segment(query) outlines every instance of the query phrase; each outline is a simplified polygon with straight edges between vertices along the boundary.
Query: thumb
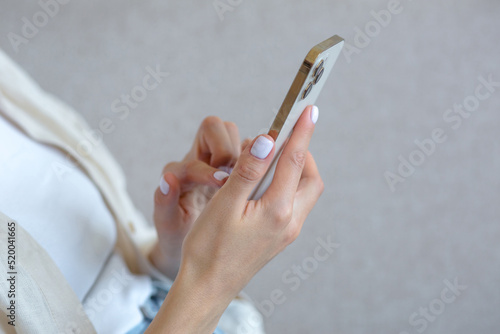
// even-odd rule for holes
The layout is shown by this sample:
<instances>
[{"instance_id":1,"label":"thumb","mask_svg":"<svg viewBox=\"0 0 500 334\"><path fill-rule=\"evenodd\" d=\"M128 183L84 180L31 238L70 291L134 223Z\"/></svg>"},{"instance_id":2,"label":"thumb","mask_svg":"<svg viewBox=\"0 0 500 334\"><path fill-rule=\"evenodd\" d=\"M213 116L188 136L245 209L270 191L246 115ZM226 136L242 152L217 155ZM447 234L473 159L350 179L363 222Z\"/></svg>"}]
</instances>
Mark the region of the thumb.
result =
<instances>
[{"instance_id":1,"label":"thumb","mask_svg":"<svg viewBox=\"0 0 500 334\"><path fill-rule=\"evenodd\" d=\"M251 143L247 146L241 154L232 172L224 186L218 192L227 193L234 200L241 203L245 203L252 191L262 178L270 165L274 152L274 140L268 135L260 135Z\"/></svg>"},{"instance_id":2,"label":"thumb","mask_svg":"<svg viewBox=\"0 0 500 334\"><path fill-rule=\"evenodd\" d=\"M166 221L178 221L179 216L181 213L178 204L180 193L180 184L176 177L173 173L168 172L161 176L159 187L156 190L154 196L154 201L155 205L154 212L154 219L155 223L162 223Z\"/></svg>"},{"instance_id":3,"label":"thumb","mask_svg":"<svg viewBox=\"0 0 500 334\"><path fill-rule=\"evenodd\" d=\"M247 138L242 142L241 147L241 151L244 151L247 146L252 143L253 140L251 138Z\"/></svg>"}]
</instances>

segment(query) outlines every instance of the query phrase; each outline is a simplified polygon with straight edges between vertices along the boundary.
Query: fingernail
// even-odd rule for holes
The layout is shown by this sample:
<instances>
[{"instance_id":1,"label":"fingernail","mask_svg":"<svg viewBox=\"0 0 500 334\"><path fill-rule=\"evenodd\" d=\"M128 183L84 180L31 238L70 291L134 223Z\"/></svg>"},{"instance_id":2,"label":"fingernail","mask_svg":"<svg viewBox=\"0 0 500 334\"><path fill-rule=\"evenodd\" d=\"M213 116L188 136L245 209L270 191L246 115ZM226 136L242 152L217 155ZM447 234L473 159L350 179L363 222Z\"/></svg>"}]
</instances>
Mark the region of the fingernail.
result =
<instances>
[{"instance_id":1,"label":"fingernail","mask_svg":"<svg viewBox=\"0 0 500 334\"><path fill-rule=\"evenodd\" d=\"M165 195L167 195L169 192L170 187L168 183L166 181L163 175L160 180L160 185L159 185L161 192Z\"/></svg>"},{"instance_id":2,"label":"fingernail","mask_svg":"<svg viewBox=\"0 0 500 334\"><path fill-rule=\"evenodd\" d=\"M311 112L311 119L314 124L316 124L317 121L319 116L319 110L317 106L313 106Z\"/></svg>"},{"instance_id":3,"label":"fingernail","mask_svg":"<svg viewBox=\"0 0 500 334\"><path fill-rule=\"evenodd\" d=\"M216 172L215 172L213 176L214 176L214 178L220 181L224 180L225 178L229 177L229 174L223 171L218 171Z\"/></svg>"},{"instance_id":4,"label":"fingernail","mask_svg":"<svg viewBox=\"0 0 500 334\"><path fill-rule=\"evenodd\" d=\"M225 166L221 166L216 169L218 169L223 171L229 174L231 174L233 170L233 168L231 167Z\"/></svg>"},{"instance_id":5,"label":"fingernail","mask_svg":"<svg viewBox=\"0 0 500 334\"><path fill-rule=\"evenodd\" d=\"M252 155L260 159L264 159L268 156L272 149L274 145L274 143L270 140L264 136L261 136L257 138L257 139L254 143L250 151Z\"/></svg>"}]
</instances>

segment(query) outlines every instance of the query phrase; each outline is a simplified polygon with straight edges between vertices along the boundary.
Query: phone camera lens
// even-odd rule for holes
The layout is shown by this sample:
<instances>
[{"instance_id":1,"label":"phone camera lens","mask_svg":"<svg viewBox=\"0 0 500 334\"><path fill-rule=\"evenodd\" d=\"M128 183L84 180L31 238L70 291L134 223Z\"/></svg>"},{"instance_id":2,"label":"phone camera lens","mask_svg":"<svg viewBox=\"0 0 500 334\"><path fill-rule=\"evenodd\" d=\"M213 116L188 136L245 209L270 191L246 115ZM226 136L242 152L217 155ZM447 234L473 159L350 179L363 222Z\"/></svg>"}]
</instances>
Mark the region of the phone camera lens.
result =
<instances>
[{"instance_id":1,"label":"phone camera lens","mask_svg":"<svg viewBox=\"0 0 500 334\"><path fill-rule=\"evenodd\" d=\"M313 84L314 83L310 82L307 87L304 91L302 98L303 99L304 99L308 96L312 89L313 85Z\"/></svg>"},{"instance_id":2,"label":"phone camera lens","mask_svg":"<svg viewBox=\"0 0 500 334\"><path fill-rule=\"evenodd\" d=\"M324 72L324 67L322 67L316 75L316 77L314 79L314 84L317 84L321 78Z\"/></svg>"},{"instance_id":3,"label":"phone camera lens","mask_svg":"<svg viewBox=\"0 0 500 334\"><path fill-rule=\"evenodd\" d=\"M314 72L314 77L316 77L320 71L322 68L323 70L324 64L324 60L321 60L319 64L317 66Z\"/></svg>"}]
</instances>

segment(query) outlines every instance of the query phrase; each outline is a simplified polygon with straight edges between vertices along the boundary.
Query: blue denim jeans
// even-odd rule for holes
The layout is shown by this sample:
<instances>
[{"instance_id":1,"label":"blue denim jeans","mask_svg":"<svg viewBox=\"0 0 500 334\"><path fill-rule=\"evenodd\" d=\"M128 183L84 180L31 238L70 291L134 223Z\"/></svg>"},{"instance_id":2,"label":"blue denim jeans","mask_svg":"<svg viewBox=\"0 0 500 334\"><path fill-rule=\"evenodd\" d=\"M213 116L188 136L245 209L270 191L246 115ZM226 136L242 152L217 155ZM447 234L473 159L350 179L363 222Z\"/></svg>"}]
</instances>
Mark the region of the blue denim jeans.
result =
<instances>
[{"instance_id":1,"label":"blue denim jeans","mask_svg":"<svg viewBox=\"0 0 500 334\"><path fill-rule=\"evenodd\" d=\"M170 288L170 284L153 279L152 283L153 287L153 291L151 295L144 303L140 308L143 314L143 318L142 322L129 331L128 330L127 334L143 334L148 327L159 310L164 300L167 295ZM213 334L224 334L224 332L217 328Z\"/></svg>"}]
</instances>

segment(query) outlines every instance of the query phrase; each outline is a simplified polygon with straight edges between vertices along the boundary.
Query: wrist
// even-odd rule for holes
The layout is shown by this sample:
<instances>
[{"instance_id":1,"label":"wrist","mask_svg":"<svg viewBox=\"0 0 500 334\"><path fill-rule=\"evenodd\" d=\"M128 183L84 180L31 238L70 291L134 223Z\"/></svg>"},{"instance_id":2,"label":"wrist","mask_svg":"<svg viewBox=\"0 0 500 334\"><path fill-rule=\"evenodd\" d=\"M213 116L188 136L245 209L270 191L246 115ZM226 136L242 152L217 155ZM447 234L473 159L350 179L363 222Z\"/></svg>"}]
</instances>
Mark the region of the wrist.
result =
<instances>
[{"instance_id":1,"label":"wrist","mask_svg":"<svg viewBox=\"0 0 500 334\"><path fill-rule=\"evenodd\" d=\"M213 333L221 316L231 301L233 297L223 289L223 285L218 282L214 284L214 281L208 277L201 277L197 273L185 269L181 269L157 315L148 329L148 333L154 333L158 332L165 333Z\"/></svg>"},{"instance_id":2,"label":"wrist","mask_svg":"<svg viewBox=\"0 0 500 334\"><path fill-rule=\"evenodd\" d=\"M151 264L163 274L173 280L174 280L177 274L179 269L181 256L180 251L170 249L164 250L160 245L158 241L150 252L148 258ZM179 250L181 247L179 245Z\"/></svg>"}]
</instances>

